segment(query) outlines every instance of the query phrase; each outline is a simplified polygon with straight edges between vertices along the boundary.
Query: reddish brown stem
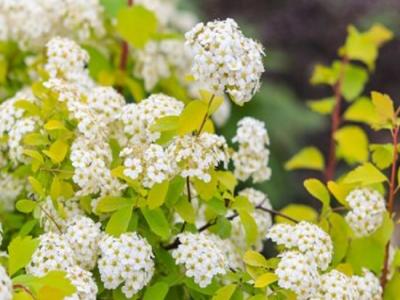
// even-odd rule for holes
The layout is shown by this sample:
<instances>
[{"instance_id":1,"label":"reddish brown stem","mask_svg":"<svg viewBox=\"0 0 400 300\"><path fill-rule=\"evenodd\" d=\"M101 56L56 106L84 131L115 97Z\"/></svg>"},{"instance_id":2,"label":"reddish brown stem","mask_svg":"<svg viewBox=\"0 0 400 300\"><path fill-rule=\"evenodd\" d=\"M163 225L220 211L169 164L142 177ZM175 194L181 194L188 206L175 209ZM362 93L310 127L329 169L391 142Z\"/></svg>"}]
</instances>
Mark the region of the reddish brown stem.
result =
<instances>
[{"instance_id":1,"label":"reddish brown stem","mask_svg":"<svg viewBox=\"0 0 400 300\"><path fill-rule=\"evenodd\" d=\"M33 298L31 299L36 299L36 297L34 295L28 288L21 284L14 284L13 287L13 289L17 289L22 290L26 293L30 295Z\"/></svg>"},{"instance_id":2,"label":"reddish brown stem","mask_svg":"<svg viewBox=\"0 0 400 300\"><path fill-rule=\"evenodd\" d=\"M125 71L127 64L129 51L129 47L128 43L124 40L122 40L121 45L121 52L120 57L119 68L121 71ZM133 0L128 0L128 6L132 6L133 4Z\"/></svg>"},{"instance_id":3,"label":"reddish brown stem","mask_svg":"<svg viewBox=\"0 0 400 300\"><path fill-rule=\"evenodd\" d=\"M208 103L207 110L204 116L201 124L197 133L197 136L200 136L201 133L204 128L205 125L207 120L210 108L213 101L215 97L215 94L213 94L210 99Z\"/></svg>"},{"instance_id":4,"label":"reddish brown stem","mask_svg":"<svg viewBox=\"0 0 400 300\"><path fill-rule=\"evenodd\" d=\"M331 116L331 129L330 140L327 164L325 171L325 178L326 182L333 179L335 173L336 165L336 151L335 134L339 127L341 122L341 113L342 93L342 89L345 73L345 69L349 61L345 55L342 59L340 72L338 80L334 86L334 91L335 105L334 110Z\"/></svg>"},{"instance_id":5,"label":"reddish brown stem","mask_svg":"<svg viewBox=\"0 0 400 300\"><path fill-rule=\"evenodd\" d=\"M389 192L387 202L387 208L390 218L392 218L394 205L394 201L396 192L396 175L398 155L397 147L398 141L398 136L400 128L397 124L395 128L392 132L392 138L394 149L393 154L393 158L391 170L389 188ZM390 243L390 239L385 248L385 252L384 263L381 276L381 284L383 290L386 286L389 269L389 259ZM397 113L396 116L397 119Z\"/></svg>"}]
</instances>

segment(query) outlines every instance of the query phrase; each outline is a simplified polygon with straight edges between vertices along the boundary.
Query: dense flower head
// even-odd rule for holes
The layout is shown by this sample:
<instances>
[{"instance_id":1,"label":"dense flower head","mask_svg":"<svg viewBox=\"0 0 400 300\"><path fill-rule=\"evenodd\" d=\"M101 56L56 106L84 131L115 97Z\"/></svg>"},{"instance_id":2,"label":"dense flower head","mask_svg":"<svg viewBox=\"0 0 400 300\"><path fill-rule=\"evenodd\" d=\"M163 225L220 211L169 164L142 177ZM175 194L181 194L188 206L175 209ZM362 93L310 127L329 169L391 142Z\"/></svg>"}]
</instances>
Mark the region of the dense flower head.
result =
<instances>
[{"instance_id":1,"label":"dense flower head","mask_svg":"<svg viewBox=\"0 0 400 300\"><path fill-rule=\"evenodd\" d=\"M222 239L218 236L214 234L208 234L207 237L215 243L217 247L223 251L226 264L226 265L229 269L238 270L243 270L244 268L244 264L242 259L241 252L233 242L229 239Z\"/></svg>"},{"instance_id":2,"label":"dense flower head","mask_svg":"<svg viewBox=\"0 0 400 300\"><path fill-rule=\"evenodd\" d=\"M0 299L5 300L10 300L14 298L12 296L13 290L12 282L6 271L4 267L0 265Z\"/></svg>"},{"instance_id":3,"label":"dense flower head","mask_svg":"<svg viewBox=\"0 0 400 300\"><path fill-rule=\"evenodd\" d=\"M308 299L314 295L315 295L319 287L319 275L315 264L305 255L296 251L287 251L279 254L280 261L276 270L275 273L278 277L278 283L280 287L293 291L299 300Z\"/></svg>"},{"instance_id":4,"label":"dense flower head","mask_svg":"<svg viewBox=\"0 0 400 300\"><path fill-rule=\"evenodd\" d=\"M268 232L267 237L272 239L276 243L284 246L288 249L295 248L306 256L322 270L326 270L331 262L333 250L333 245L330 236L318 226L305 221L303 221L295 225L281 224L274 225Z\"/></svg>"},{"instance_id":5,"label":"dense flower head","mask_svg":"<svg viewBox=\"0 0 400 300\"><path fill-rule=\"evenodd\" d=\"M192 73L195 79L200 82L207 89L214 93L219 94L227 93L232 100L237 104L242 105L246 102L250 101L255 92L259 89L260 83L260 77L264 70L262 59L264 54L262 46L253 40L245 37L234 20L230 19L220 21L208 22L205 26L202 22L198 24L185 35L186 39L186 44L193 54L193 60Z\"/></svg>"},{"instance_id":6,"label":"dense flower head","mask_svg":"<svg viewBox=\"0 0 400 300\"><path fill-rule=\"evenodd\" d=\"M136 104L128 104L123 107L121 118L124 125L124 131L130 139L130 144L147 144L156 141L160 136L159 132L151 130L151 126L160 118L168 116L177 116L183 111L184 103L172 97L162 94L154 94Z\"/></svg>"},{"instance_id":7,"label":"dense flower head","mask_svg":"<svg viewBox=\"0 0 400 300\"><path fill-rule=\"evenodd\" d=\"M340 272L336 270L333 270L320 276L320 286L317 294L316 295L316 299L321 299L344 300L342 299L351 300L356 300L360 299L358 292L356 288L353 284L351 278Z\"/></svg>"},{"instance_id":8,"label":"dense flower head","mask_svg":"<svg viewBox=\"0 0 400 300\"><path fill-rule=\"evenodd\" d=\"M222 163L226 166L229 160L228 147L224 137L205 132L198 136L192 135L177 136L167 148L167 152L172 161L174 170L177 170L182 177L194 177L208 183L211 179L210 170Z\"/></svg>"},{"instance_id":9,"label":"dense flower head","mask_svg":"<svg viewBox=\"0 0 400 300\"><path fill-rule=\"evenodd\" d=\"M152 249L148 242L136 233L124 233L118 238L106 235L101 239L100 246L101 258L99 259L98 264L101 279L107 289L115 289L122 283L122 291L126 297L130 298L148 284L152 277L154 272L154 266Z\"/></svg>"},{"instance_id":10,"label":"dense flower head","mask_svg":"<svg viewBox=\"0 0 400 300\"><path fill-rule=\"evenodd\" d=\"M33 254L30 263L26 267L27 273L36 276L43 276L49 272L57 270L62 271L67 271L71 267L76 265L74 253L70 246L66 240L62 235L55 233L49 232L39 236L39 245Z\"/></svg>"},{"instance_id":11,"label":"dense flower head","mask_svg":"<svg viewBox=\"0 0 400 300\"><path fill-rule=\"evenodd\" d=\"M382 223L385 210L385 201L382 195L378 191L367 188L359 188L350 192L346 198L346 200L350 208L350 212L347 213L346 220L357 236L366 236L371 234L377 230Z\"/></svg>"},{"instance_id":12,"label":"dense flower head","mask_svg":"<svg viewBox=\"0 0 400 300\"><path fill-rule=\"evenodd\" d=\"M257 224L258 237L255 243L255 249L262 251L263 241L268 231L272 224L272 219L271 215L267 212L258 209L254 209L252 216ZM272 207L268 198L263 192L256 190L252 188L247 188L239 192L239 196L243 196L247 198L251 204L255 207L261 205L267 209L271 209ZM231 238L233 242L238 248L243 250L247 249L246 232L239 218L234 218L231 223L232 225L232 231Z\"/></svg>"},{"instance_id":13,"label":"dense flower head","mask_svg":"<svg viewBox=\"0 0 400 300\"><path fill-rule=\"evenodd\" d=\"M270 151L265 147L269 145L269 137L266 129L264 123L251 117L245 117L238 122L238 126L236 134L232 140L234 143L238 143L238 150L234 153L232 157L235 169L235 175L239 180L244 181L252 177L253 183L261 182L270 178L271 174L271 169L268 167Z\"/></svg>"},{"instance_id":14,"label":"dense flower head","mask_svg":"<svg viewBox=\"0 0 400 300\"><path fill-rule=\"evenodd\" d=\"M70 280L72 285L76 288L76 292L72 295L65 298L65 300L96 300L98 289L97 285L93 277L91 272L85 270L77 266L74 266L67 269L66 278Z\"/></svg>"},{"instance_id":15,"label":"dense flower head","mask_svg":"<svg viewBox=\"0 0 400 300\"><path fill-rule=\"evenodd\" d=\"M95 267L99 253L99 244L101 236L100 223L96 223L91 219L87 217L83 216L77 216L69 221L64 235L65 238L71 247L74 253L77 265L82 268L87 270L91 270Z\"/></svg>"},{"instance_id":16,"label":"dense flower head","mask_svg":"<svg viewBox=\"0 0 400 300\"><path fill-rule=\"evenodd\" d=\"M352 284L358 292L358 300L378 300L382 299L382 288L379 279L371 272L364 268L362 276L353 275L351 278Z\"/></svg>"},{"instance_id":17,"label":"dense flower head","mask_svg":"<svg viewBox=\"0 0 400 300\"><path fill-rule=\"evenodd\" d=\"M93 33L97 36L101 36L105 33L102 21L102 8L99 0L67 0L63 1L53 0L32 0L26 1L2 0L0 3L0 40L13 40L24 50L40 49L46 41L55 36L60 35L73 37L81 41L86 41Z\"/></svg>"},{"instance_id":18,"label":"dense flower head","mask_svg":"<svg viewBox=\"0 0 400 300\"><path fill-rule=\"evenodd\" d=\"M93 89L90 93L88 97L88 106L91 111L98 117L100 122L105 122L103 123L107 125L117 120L120 116L122 109L123 105L125 104L125 100L121 94L111 87L104 87L98 86Z\"/></svg>"},{"instance_id":19,"label":"dense flower head","mask_svg":"<svg viewBox=\"0 0 400 300\"><path fill-rule=\"evenodd\" d=\"M172 255L178 265L183 265L187 277L192 277L197 284L201 287L205 287L210 284L213 278L218 275L226 273L226 262L224 253L222 249L218 247L214 240L216 237L210 238L208 233L200 232L202 233L185 233L178 234L178 238L180 243L178 247L172 251Z\"/></svg>"}]
</instances>

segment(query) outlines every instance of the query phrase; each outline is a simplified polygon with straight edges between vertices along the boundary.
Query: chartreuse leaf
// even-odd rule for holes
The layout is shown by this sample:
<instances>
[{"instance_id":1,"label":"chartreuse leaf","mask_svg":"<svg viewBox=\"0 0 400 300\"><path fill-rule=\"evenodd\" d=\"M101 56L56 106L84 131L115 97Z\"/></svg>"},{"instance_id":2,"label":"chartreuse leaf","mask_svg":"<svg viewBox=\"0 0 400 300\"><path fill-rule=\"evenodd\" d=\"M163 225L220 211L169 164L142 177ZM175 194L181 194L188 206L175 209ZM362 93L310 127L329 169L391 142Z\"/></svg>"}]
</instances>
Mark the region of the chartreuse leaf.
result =
<instances>
[{"instance_id":1,"label":"chartreuse leaf","mask_svg":"<svg viewBox=\"0 0 400 300\"><path fill-rule=\"evenodd\" d=\"M357 126L346 126L341 128L335 132L334 137L337 143L337 152L338 156L344 159L349 164L364 162L368 159L368 140L367 136L361 128Z\"/></svg>"},{"instance_id":2,"label":"chartreuse leaf","mask_svg":"<svg viewBox=\"0 0 400 300\"><path fill-rule=\"evenodd\" d=\"M1 55L0 58L0 84L1 84L5 83L7 76L8 67L8 63L6 59L5 59L3 55Z\"/></svg>"},{"instance_id":3,"label":"chartreuse leaf","mask_svg":"<svg viewBox=\"0 0 400 300\"><path fill-rule=\"evenodd\" d=\"M195 189L202 199L207 201L211 199L216 193L218 189L217 184L218 184L217 177L215 172L211 172L211 179L209 182L205 182L199 179L195 178L192 181L195 187Z\"/></svg>"},{"instance_id":4,"label":"chartreuse leaf","mask_svg":"<svg viewBox=\"0 0 400 300\"><path fill-rule=\"evenodd\" d=\"M237 184L237 180L233 173L229 171L218 171L216 172L219 184L227 190L233 193L234 190Z\"/></svg>"},{"instance_id":5,"label":"chartreuse leaf","mask_svg":"<svg viewBox=\"0 0 400 300\"><path fill-rule=\"evenodd\" d=\"M25 110L26 113L33 116L39 116L40 114L40 109L38 106L31 102L26 100L19 100L14 103L14 105L17 109L18 108Z\"/></svg>"},{"instance_id":6,"label":"chartreuse leaf","mask_svg":"<svg viewBox=\"0 0 400 300\"><path fill-rule=\"evenodd\" d=\"M393 158L393 152L394 148L392 144L371 144L370 148L372 152L372 161L378 168L382 169L382 170L387 168L392 164Z\"/></svg>"},{"instance_id":7,"label":"chartreuse leaf","mask_svg":"<svg viewBox=\"0 0 400 300\"><path fill-rule=\"evenodd\" d=\"M302 221L302 220L311 222L315 222L317 220L318 214L314 209L308 206L300 204L289 204L289 205L285 207L280 211L284 214L298 221ZM293 223L293 222L283 217L277 216L276 217L276 222L279 223Z\"/></svg>"},{"instance_id":8,"label":"chartreuse leaf","mask_svg":"<svg viewBox=\"0 0 400 300\"><path fill-rule=\"evenodd\" d=\"M334 85L337 81L339 76L339 73L334 69L330 67L318 64L314 67L314 70L310 80L311 84L315 85L320 84Z\"/></svg>"},{"instance_id":9,"label":"chartreuse leaf","mask_svg":"<svg viewBox=\"0 0 400 300\"><path fill-rule=\"evenodd\" d=\"M39 244L39 240L35 239L29 236L22 237L18 236L13 239L10 243L8 247L9 260L8 261L8 272L11 277L14 274L19 270L27 265L30 261L32 256Z\"/></svg>"},{"instance_id":10,"label":"chartreuse leaf","mask_svg":"<svg viewBox=\"0 0 400 300\"><path fill-rule=\"evenodd\" d=\"M268 272L259 276L255 281L254 286L257 288L263 288L277 281L278 280L278 276L274 273L272 272Z\"/></svg>"},{"instance_id":11,"label":"chartreuse leaf","mask_svg":"<svg viewBox=\"0 0 400 300\"><path fill-rule=\"evenodd\" d=\"M200 90L200 91L201 100L207 105L209 105L209 115L213 114L221 105L224 101L224 97L215 95L205 90Z\"/></svg>"},{"instance_id":12,"label":"chartreuse leaf","mask_svg":"<svg viewBox=\"0 0 400 300\"><path fill-rule=\"evenodd\" d=\"M304 181L304 185L308 192L314 197L319 200L320 200L323 205L324 209L328 208L330 204L330 197L329 192L325 186L320 180L313 178Z\"/></svg>"},{"instance_id":13,"label":"chartreuse leaf","mask_svg":"<svg viewBox=\"0 0 400 300\"><path fill-rule=\"evenodd\" d=\"M18 201L17 201L16 205L16 209L21 212L25 213L29 213L33 211L36 208L37 204L38 203L32 200L27 199L23 199Z\"/></svg>"},{"instance_id":14,"label":"chartreuse leaf","mask_svg":"<svg viewBox=\"0 0 400 300\"><path fill-rule=\"evenodd\" d=\"M44 197L45 195L45 190L41 183L35 178L31 176L29 178L28 176L28 181L29 181L35 193L37 193L39 196Z\"/></svg>"},{"instance_id":15,"label":"chartreuse leaf","mask_svg":"<svg viewBox=\"0 0 400 300\"><path fill-rule=\"evenodd\" d=\"M301 150L288 161L286 162L285 167L286 170L305 169L319 170L323 170L325 165L323 156L319 150L315 147L306 147Z\"/></svg>"},{"instance_id":16,"label":"chartreuse leaf","mask_svg":"<svg viewBox=\"0 0 400 300\"><path fill-rule=\"evenodd\" d=\"M169 184L169 182L170 181L166 180L161 183L157 183L153 185L149 192L147 200L147 203L150 209L153 209L161 206L165 201L168 190Z\"/></svg>"},{"instance_id":17,"label":"chartreuse leaf","mask_svg":"<svg viewBox=\"0 0 400 300\"><path fill-rule=\"evenodd\" d=\"M65 128L64 123L62 121L58 120L49 120L44 126L45 129L49 131L56 130L66 129Z\"/></svg>"},{"instance_id":18,"label":"chartreuse leaf","mask_svg":"<svg viewBox=\"0 0 400 300\"><path fill-rule=\"evenodd\" d=\"M239 213L240 219L243 226L245 230L246 236L246 241L248 245L251 245L255 243L258 235L258 230L257 225L252 215L245 211L241 210Z\"/></svg>"},{"instance_id":19,"label":"chartreuse leaf","mask_svg":"<svg viewBox=\"0 0 400 300\"><path fill-rule=\"evenodd\" d=\"M143 298L143 300L163 300L166 296L168 292L169 288L168 284L162 281L160 281L146 288Z\"/></svg>"},{"instance_id":20,"label":"chartreuse leaf","mask_svg":"<svg viewBox=\"0 0 400 300\"><path fill-rule=\"evenodd\" d=\"M47 155L52 161L53 163L57 164L62 162L66 156L69 147L67 143L60 139L59 139L52 144L48 150L43 150L43 153Z\"/></svg>"},{"instance_id":21,"label":"chartreuse leaf","mask_svg":"<svg viewBox=\"0 0 400 300\"><path fill-rule=\"evenodd\" d=\"M156 33L158 24L157 23L157 18L153 12L140 5L136 5L132 7L128 7L120 9L117 15L117 22L116 29L123 39L127 41L135 47L139 48L143 48L148 41L152 35Z\"/></svg>"},{"instance_id":22,"label":"chartreuse leaf","mask_svg":"<svg viewBox=\"0 0 400 300\"><path fill-rule=\"evenodd\" d=\"M44 164L44 160L42 155L37 151L28 149L24 149L23 153L28 156L32 158L32 171L36 172L40 167L40 166Z\"/></svg>"},{"instance_id":23,"label":"chartreuse leaf","mask_svg":"<svg viewBox=\"0 0 400 300\"><path fill-rule=\"evenodd\" d=\"M122 8L127 5L127 2L124 0L100 0L100 2L104 8L104 10L107 16L111 18L115 18L117 15L118 11Z\"/></svg>"},{"instance_id":24,"label":"chartreuse leaf","mask_svg":"<svg viewBox=\"0 0 400 300\"><path fill-rule=\"evenodd\" d=\"M23 139L23 143L26 145L33 146L46 145L50 143L47 136L37 133L33 132L35 133L29 133L25 135Z\"/></svg>"},{"instance_id":25,"label":"chartreuse leaf","mask_svg":"<svg viewBox=\"0 0 400 300\"><path fill-rule=\"evenodd\" d=\"M179 116L166 116L156 120L151 126L151 130L154 131L162 132L169 131L174 131L178 129L179 125Z\"/></svg>"},{"instance_id":26,"label":"chartreuse leaf","mask_svg":"<svg viewBox=\"0 0 400 300\"><path fill-rule=\"evenodd\" d=\"M400 277L400 272L398 271L396 271L392 277L388 282L384 291L384 300L398 300L399 295Z\"/></svg>"},{"instance_id":27,"label":"chartreuse leaf","mask_svg":"<svg viewBox=\"0 0 400 300\"><path fill-rule=\"evenodd\" d=\"M318 100L307 101L307 105L309 106L312 111L319 113L323 115L330 115L333 110L335 106L335 98L333 97L327 97L329 98L325 98Z\"/></svg>"},{"instance_id":28,"label":"chartreuse leaf","mask_svg":"<svg viewBox=\"0 0 400 300\"><path fill-rule=\"evenodd\" d=\"M367 71L363 68L352 64L346 64L344 68L344 75L342 85L342 93L344 97L347 101L351 101L355 99L363 90L368 79L368 75ZM339 73L341 72L342 62L337 61L333 63L333 68L337 70L336 72Z\"/></svg>"},{"instance_id":29,"label":"chartreuse leaf","mask_svg":"<svg viewBox=\"0 0 400 300\"><path fill-rule=\"evenodd\" d=\"M331 213L328 218L329 226L329 234L331 237L334 249L333 254L332 262L335 264L339 263L346 255L349 243L349 228L344 218L340 215L336 213Z\"/></svg>"},{"instance_id":30,"label":"chartreuse leaf","mask_svg":"<svg viewBox=\"0 0 400 300\"><path fill-rule=\"evenodd\" d=\"M387 179L385 175L378 170L375 166L370 163L364 163L364 164L358 167L352 171L347 174L343 181L343 183L348 184L357 184L365 186L386 181Z\"/></svg>"},{"instance_id":31,"label":"chartreuse leaf","mask_svg":"<svg viewBox=\"0 0 400 300\"><path fill-rule=\"evenodd\" d=\"M167 239L169 237L170 233L170 228L168 220L167 220L163 211L161 208L158 208L150 210L149 208L143 207L141 210L145 219L149 226L152 231L163 239Z\"/></svg>"},{"instance_id":32,"label":"chartreuse leaf","mask_svg":"<svg viewBox=\"0 0 400 300\"><path fill-rule=\"evenodd\" d=\"M348 121L361 122L370 125L377 123L377 116L375 108L373 104L369 98L365 97L362 97L357 100L348 108L344 114L344 119Z\"/></svg>"},{"instance_id":33,"label":"chartreuse leaf","mask_svg":"<svg viewBox=\"0 0 400 300\"><path fill-rule=\"evenodd\" d=\"M205 116L208 115L207 106L203 101L199 100L195 100L190 102L184 109L180 116L179 121L179 125L178 134L182 135L199 130L203 121Z\"/></svg>"},{"instance_id":34,"label":"chartreuse leaf","mask_svg":"<svg viewBox=\"0 0 400 300\"><path fill-rule=\"evenodd\" d=\"M394 120L394 114L395 116L393 100L391 99L389 95L373 91L371 94L372 102L375 108L377 119L377 121L376 125L380 128L384 127L385 128L391 128L392 124Z\"/></svg>"},{"instance_id":35,"label":"chartreuse leaf","mask_svg":"<svg viewBox=\"0 0 400 300\"><path fill-rule=\"evenodd\" d=\"M34 300L31 295L24 291L17 291L19 292L14 292L13 297L12 299L15 300Z\"/></svg>"},{"instance_id":36,"label":"chartreuse leaf","mask_svg":"<svg viewBox=\"0 0 400 300\"><path fill-rule=\"evenodd\" d=\"M244 255L243 257L243 261L248 265L255 267L263 267L268 268L269 266L268 262L264 256L258 252L252 250L248 250Z\"/></svg>"},{"instance_id":37,"label":"chartreuse leaf","mask_svg":"<svg viewBox=\"0 0 400 300\"><path fill-rule=\"evenodd\" d=\"M180 176L176 176L175 178L171 180L169 185L168 192L166 198L166 204L168 207L172 207L179 199L183 192L185 185L185 179Z\"/></svg>"},{"instance_id":38,"label":"chartreuse leaf","mask_svg":"<svg viewBox=\"0 0 400 300\"><path fill-rule=\"evenodd\" d=\"M346 207L348 207L348 204L346 200L347 195L349 194L354 187L354 185L350 184L345 184L341 182L339 182L329 181L327 185L329 190L335 197L337 201L341 204Z\"/></svg>"},{"instance_id":39,"label":"chartreuse leaf","mask_svg":"<svg viewBox=\"0 0 400 300\"><path fill-rule=\"evenodd\" d=\"M133 200L135 200L131 198L117 197L110 196L106 196L102 198L101 198L98 203L95 210L101 213L106 213L115 211L124 208L128 206L132 206L133 204Z\"/></svg>"},{"instance_id":40,"label":"chartreuse leaf","mask_svg":"<svg viewBox=\"0 0 400 300\"><path fill-rule=\"evenodd\" d=\"M130 205L121 208L114 212L108 222L105 231L109 234L117 237L123 233L126 232L129 225L130 220L132 216L132 211L133 207L134 206Z\"/></svg>"},{"instance_id":41,"label":"chartreuse leaf","mask_svg":"<svg viewBox=\"0 0 400 300\"><path fill-rule=\"evenodd\" d=\"M343 263L336 266L335 269L344 274L348 276L350 276L354 275L354 272L352 267L351 264L347 263Z\"/></svg>"},{"instance_id":42,"label":"chartreuse leaf","mask_svg":"<svg viewBox=\"0 0 400 300\"><path fill-rule=\"evenodd\" d=\"M212 298L212 300L230 300L233 295L237 287L237 285L235 284L228 284L230 285L226 285L216 291L215 295Z\"/></svg>"},{"instance_id":43,"label":"chartreuse leaf","mask_svg":"<svg viewBox=\"0 0 400 300\"><path fill-rule=\"evenodd\" d=\"M179 198L180 199L176 202L175 207L176 211L183 220L188 223L193 224L195 223L196 219L196 214L194 209L192 205L188 200L187 196L183 196Z\"/></svg>"}]
</instances>

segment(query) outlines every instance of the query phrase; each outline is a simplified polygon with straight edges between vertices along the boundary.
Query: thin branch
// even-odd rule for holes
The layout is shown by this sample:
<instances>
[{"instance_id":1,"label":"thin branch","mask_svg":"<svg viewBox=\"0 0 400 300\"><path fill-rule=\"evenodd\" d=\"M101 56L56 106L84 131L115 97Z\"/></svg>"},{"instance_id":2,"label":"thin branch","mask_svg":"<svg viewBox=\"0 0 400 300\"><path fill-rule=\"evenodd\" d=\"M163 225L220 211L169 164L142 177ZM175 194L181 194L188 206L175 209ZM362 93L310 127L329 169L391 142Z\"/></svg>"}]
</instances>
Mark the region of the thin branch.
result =
<instances>
[{"instance_id":1,"label":"thin branch","mask_svg":"<svg viewBox=\"0 0 400 300\"><path fill-rule=\"evenodd\" d=\"M295 223L299 223L299 221L281 212L271 209L261 206L263 205L259 205L255 207L257 208L255 209L261 210L265 212L271 213L272 215L279 216Z\"/></svg>"},{"instance_id":2,"label":"thin branch","mask_svg":"<svg viewBox=\"0 0 400 300\"><path fill-rule=\"evenodd\" d=\"M119 68L121 71L125 71L127 66L128 57L129 51L129 46L127 42L128 41L122 40L121 43L121 51L119 64ZM128 6L132 6L133 4L133 0L128 0Z\"/></svg>"},{"instance_id":3,"label":"thin branch","mask_svg":"<svg viewBox=\"0 0 400 300\"><path fill-rule=\"evenodd\" d=\"M192 196L190 184L190 178L188 175L186 178L187 193L188 197L188 200L191 204L192 200Z\"/></svg>"},{"instance_id":4,"label":"thin branch","mask_svg":"<svg viewBox=\"0 0 400 300\"><path fill-rule=\"evenodd\" d=\"M325 172L325 180L328 181L333 179L335 173L336 165L336 149L335 134L339 127L341 122L341 112L342 94L342 90L345 73L345 68L349 62L348 57L344 56L341 62L341 67L339 77L337 82L334 86L334 91L335 105L334 110L331 117L331 129L329 149L328 156L327 166Z\"/></svg>"},{"instance_id":5,"label":"thin branch","mask_svg":"<svg viewBox=\"0 0 400 300\"><path fill-rule=\"evenodd\" d=\"M32 299L36 299L36 297L34 295L28 288L21 284L13 284L13 288L14 290L19 289L24 291L32 297Z\"/></svg>"},{"instance_id":6,"label":"thin branch","mask_svg":"<svg viewBox=\"0 0 400 300\"><path fill-rule=\"evenodd\" d=\"M62 233L62 230L60 226L49 212L45 209L44 208L42 205L39 205L39 207L45 214L49 219L52 223L53 222L57 229L58 229L59 233Z\"/></svg>"},{"instance_id":7,"label":"thin branch","mask_svg":"<svg viewBox=\"0 0 400 300\"><path fill-rule=\"evenodd\" d=\"M199 129L197 133L197 136L199 136L204 128L205 125L208 117L209 115L209 111L212 103L215 97L215 94L211 94L213 95L211 96L209 101L208 102L207 111L204 116L201 124Z\"/></svg>"}]
</instances>

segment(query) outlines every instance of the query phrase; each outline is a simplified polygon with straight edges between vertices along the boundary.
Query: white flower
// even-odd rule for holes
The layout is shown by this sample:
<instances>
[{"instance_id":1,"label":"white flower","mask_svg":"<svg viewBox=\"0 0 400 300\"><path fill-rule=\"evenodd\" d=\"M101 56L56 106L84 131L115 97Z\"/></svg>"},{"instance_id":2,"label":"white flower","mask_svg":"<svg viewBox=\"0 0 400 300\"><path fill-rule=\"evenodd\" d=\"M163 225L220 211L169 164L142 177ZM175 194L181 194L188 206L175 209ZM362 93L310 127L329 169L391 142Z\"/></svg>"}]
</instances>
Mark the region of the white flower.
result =
<instances>
[{"instance_id":1,"label":"white flower","mask_svg":"<svg viewBox=\"0 0 400 300\"><path fill-rule=\"evenodd\" d=\"M177 136L168 147L167 152L173 164L173 168L179 172L182 177L195 177L205 182L211 181L210 170L222 163L226 166L229 160L228 147L224 137L208 133L203 133L198 136L191 135Z\"/></svg>"},{"instance_id":2,"label":"white flower","mask_svg":"<svg viewBox=\"0 0 400 300\"><path fill-rule=\"evenodd\" d=\"M3 300L12 300L13 298L12 293L13 295L13 289L12 282L6 271L4 267L0 265L0 299Z\"/></svg>"},{"instance_id":3,"label":"white flower","mask_svg":"<svg viewBox=\"0 0 400 300\"><path fill-rule=\"evenodd\" d=\"M329 272L324 274L320 278L321 285L317 294L318 295L317 299L347 300L360 300L359 295L356 288L353 284L351 278L340 272L336 270L333 270Z\"/></svg>"},{"instance_id":4,"label":"white flower","mask_svg":"<svg viewBox=\"0 0 400 300\"><path fill-rule=\"evenodd\" d=\"M14 209L14 205L15 201L26 185L24 180L16 178L13 174L10 174L1 172L0 175L0 207L6 211L11 211Z\"/></svg>"},{"instance_id":5,"label":"white flower","mask_svg":"<svg viewBox=\"0 0 400 300\"><path fill-rule=\"evenodd\" d=\"M64 298L66 300L96 300L98 289L95 281L91 273L91 272L85 270L77 266L74 266L67 269L66 272L66 278L71 281L71 284L76 287L76 292L72 295Z\"/></svg>"},{"instance_id":6,"label":"white flower","mask_svg":"<svg viewBox=\"0 0 400 300\"><path fill-rule=\"evenodd\" d=\"M80 267L87 270L91 270L95 267L99 253L99 244L101 236L100 223L96 223L91 219L87 217L83 216L77 216L68 222L64 236L74 252L76 261L79 266Z\"/></svg>"},{"instance_id":7,"label":"white flower","mask_svg":"<svg viewBox=\"0 0 400 300\"><path fill-rule=\"evenodd\" d=\"M227 19L223 21L208 22L205 26L202 22L198 24L185 35L187 47L193 52L194 60L192 68L192 73L195 79L214 93L221 95L226 92L232 100L237 104L242 105L246 102L250 101L255 92L259 89L261 75L264 71L262 59L264 53L261 45L251 39L247 38L243 35L235 21L231 19Z\"/></svg>"},{"instance_id":8,"label":"white flower","mask_svg":"<svg viewBox=\"0 0 400 300\"><path fill-rule=\"evenodd\" d=\"M27 273L36 276L43 276L49 272L57 270L62 271L66 271L70 268L76 265L74 253L70 246L63 236L59 234L49 232L39 236L39 245L32 256L30 263L26 267Z\"/></svg>"},{"instance_id":9,"label":"white flower","mask_svg":"<svg viewBox=\"0 0 400 300\"><path fill-rule=\"evenodd\" d=\"M100 122L103 122L108 125L119 118L122 110L123 105L125 104L125 100L122 95L121 95L111 87L96 87L89 93L88 105L89 109L99 118Z\"/></svg>"},{"instance_id":10,"label":"white flower","mask_svg":"<svg viewBox=\"0 0 400 300\"><path fill-rule=\"evenodd\" d=\"M173 250L172 255L175 259L177 264L184 266L186 276L192 277L197 284L201 287L205 287L210 284L213 278L219 274L226 274L226 264L224 252L213 240L218 237L210 238L209 234L203 233L194 234L185 232L178 235L178 238L180 243L177 249Z\"/></svg>"},{"instance_id":11,"label":"white flower","mask_svg":"<svg viewBox=\"0 0 400 300\"><path fill-rule=\"evenodd\" d=\"M357 300L382 300L382 288L379 280L373 273L366 269L363 269L363 276L357 276L355 275L351 277L352 284L358 292L358 296Z\"/></svg>"},{"instance_id":12,"label":"white flower","mask_svg":"<svg viewBox=\"0 0 400 300\"><path fill-rule=\"evenodd\" d=\"M98 266L102 282L107 289L115 289L122 283L122 291L128 299L130 298L150 282L154 272L154 266L152 249L146 240L135 233L124 233L118 238L106 235L103 238L100 243L101 257L98 262Z\"/></svg>"},{"instance_id":13,"label":"white flower","mask_svg":"<svg viewBox=\"0 0 400 300\"><path fill-rule=\"evenodd\" d=\"M283 224L276 224L268 231L267 237L271 239L278 244L283 245L288 249L295 248L309 258L312 263L322 270L326 270L331 262L333 251L333 245L330 236L318 226L305 221L303 221L295 225Z\"/></svg>"},{"instance_id":14,"label":"white flower","mask_svg":"<svg viewBox=\"0 0 400 300\"><path fill-rule=\"evenodd\" d=\"M367 188L359 188L350 192L346 198L347 203L349 204L351 210L346 216L346 220L356 235L360 237L369 235L376 231L379 228L383 221L383 215L386 209L385 206L385 201L382 195L377 191Z\"/></svg>"},{"instance_id":15,"label":"white flower","mask_svg":"<svg viewBox=\"0 0 400 300\"><path fill-rule=\"evenodd\" d=\"M269 138L268 133L263 122L257 120L251 117L245 117L238 122L238 128L235 136L232 141L239 144L238 151L234 153L232 157L235 169L234 171L235 175L239 180L244 181L251 177L254 183L263 182L261 181L269 180L271 175L271 169L268 167L270 151L265 147L269 145Z\"/></svg>"},{"instance_id":16,"label":"white flower","mask_svg":"<svg viewBox=\"0 0 400 300\"><path fill-rule=\"evenodd\" d=\"M319 276L316 265L305 255L296 251L287 251L279 255L280 259L281 259L275 272L278 277L278 285L283 288L288 289L294 292L299 300L308 299L312 296L315 295L319 286Z\"/></svg>"}]
</instances>

